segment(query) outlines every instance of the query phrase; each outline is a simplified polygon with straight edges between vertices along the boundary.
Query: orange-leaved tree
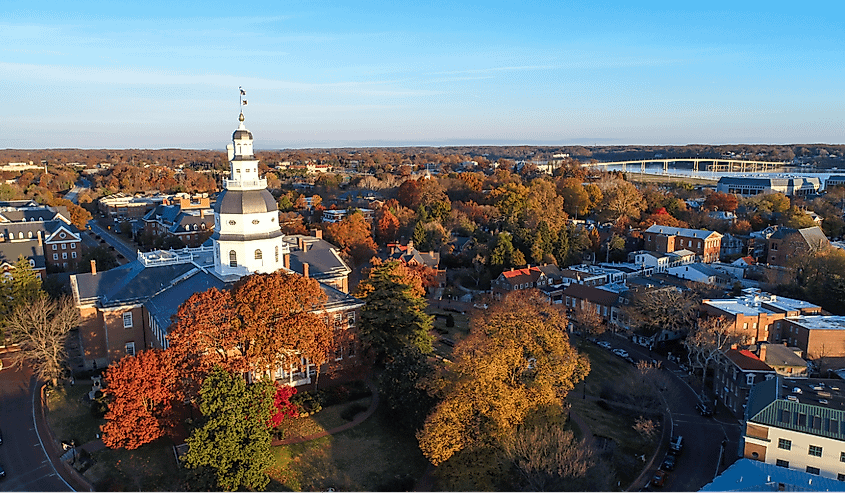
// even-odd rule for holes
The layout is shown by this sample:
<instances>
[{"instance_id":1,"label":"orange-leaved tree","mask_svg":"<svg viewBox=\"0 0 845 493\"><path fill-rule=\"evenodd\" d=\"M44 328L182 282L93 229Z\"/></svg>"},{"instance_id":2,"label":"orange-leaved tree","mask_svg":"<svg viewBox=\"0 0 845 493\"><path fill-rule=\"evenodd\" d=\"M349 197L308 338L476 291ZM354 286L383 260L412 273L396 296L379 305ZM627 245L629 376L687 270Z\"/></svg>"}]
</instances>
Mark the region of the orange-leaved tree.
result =
<instances>
[{"instance_id":1,"label":"orange-leaved tree","mask_svg":"<svg viewBox=\"0 0 845 493\"><path fill-rule=\"evenodd\" d=\"M174 403L177 395L176 389L179 376L167 350L151 349L140 352L137 356L127 356L109 366L105 373L106 386L103 391L108 401L108 411L105 416L106 422L101 428L104 444L110 448L134 449L159 438L169 432L175 423Z\"/></svg>"}]
</instances>

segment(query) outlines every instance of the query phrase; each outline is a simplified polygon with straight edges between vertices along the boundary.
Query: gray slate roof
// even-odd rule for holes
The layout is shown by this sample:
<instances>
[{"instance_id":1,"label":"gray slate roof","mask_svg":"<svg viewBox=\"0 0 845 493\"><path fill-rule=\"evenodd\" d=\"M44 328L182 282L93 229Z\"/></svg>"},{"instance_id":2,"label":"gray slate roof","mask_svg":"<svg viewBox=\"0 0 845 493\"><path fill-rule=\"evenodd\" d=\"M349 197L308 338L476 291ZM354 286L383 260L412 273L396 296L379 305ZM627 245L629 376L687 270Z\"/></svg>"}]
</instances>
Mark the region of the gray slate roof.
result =
<instances>
[{"instance_id":1,"label":"gray slate roof","mask_svg":"<svg viewBox=\"0 0 845 493\"><path fill-rule=\"evenodd\" d=\"M13 265L18 259L21 256L34 261L36 269L42 269L46 268L43 246L36 241L10 242L0 242L0 263L6 262Z\"/></svg>"}]
</instances>

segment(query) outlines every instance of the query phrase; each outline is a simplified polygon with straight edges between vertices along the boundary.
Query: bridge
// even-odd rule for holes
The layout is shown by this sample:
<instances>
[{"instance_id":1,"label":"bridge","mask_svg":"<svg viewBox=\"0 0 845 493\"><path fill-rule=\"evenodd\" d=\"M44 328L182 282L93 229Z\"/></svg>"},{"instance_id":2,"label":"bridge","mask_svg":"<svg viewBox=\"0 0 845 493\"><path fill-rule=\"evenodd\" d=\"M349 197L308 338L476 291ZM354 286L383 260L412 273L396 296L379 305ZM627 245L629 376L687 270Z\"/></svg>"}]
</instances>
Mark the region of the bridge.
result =
<instances>
[{"instance_id":1,"label":"bridge","mask_svg":"<svg viewBox=\"0 0 845 493\"><path fill-rule=\"evenodd\" d=\"M628 171L628 166L639 166L640 172L645 173L646 165L662 164L664 174L668 173L670 163L692 163L692 172L699 172L701 162L706 164L706 171L713 172L737 172L746 173L773 171L790 163L786 162L766 161L755 161L719 158L697 158L680 158L633 160L623 161L587 163L581 165L585 167L621 167L624 173Z\"/></svg>"}]
</instances>

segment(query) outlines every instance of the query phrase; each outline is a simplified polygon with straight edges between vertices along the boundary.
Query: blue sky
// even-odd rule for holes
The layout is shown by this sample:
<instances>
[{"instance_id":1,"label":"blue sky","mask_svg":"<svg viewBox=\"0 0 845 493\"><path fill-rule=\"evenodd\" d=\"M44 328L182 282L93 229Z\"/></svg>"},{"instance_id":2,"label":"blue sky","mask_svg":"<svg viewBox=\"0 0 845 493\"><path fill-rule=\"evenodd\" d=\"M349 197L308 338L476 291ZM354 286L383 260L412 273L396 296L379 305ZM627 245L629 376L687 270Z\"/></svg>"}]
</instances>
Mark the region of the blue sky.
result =
<instances>
[{"instance_id":1,"label":"blue sky","mask_svg":"<svg viewBox=\"0 0 845 493\"><path fill-rule=\"evenodd\" d=\"M546 145L736 143L845 143L845 6L839 2L818 4L798 2L706 2L688 7L686 2L429 2L206 2L199 6L176 1L127 2L37 2L31 7L19 2L0 17L0 79L5 95L0 116L0 148L224 148L238 119L238 85L247 91L246 123L255 135L257 148L411 145L534 144Z\"/></svg>"}]
</instances>

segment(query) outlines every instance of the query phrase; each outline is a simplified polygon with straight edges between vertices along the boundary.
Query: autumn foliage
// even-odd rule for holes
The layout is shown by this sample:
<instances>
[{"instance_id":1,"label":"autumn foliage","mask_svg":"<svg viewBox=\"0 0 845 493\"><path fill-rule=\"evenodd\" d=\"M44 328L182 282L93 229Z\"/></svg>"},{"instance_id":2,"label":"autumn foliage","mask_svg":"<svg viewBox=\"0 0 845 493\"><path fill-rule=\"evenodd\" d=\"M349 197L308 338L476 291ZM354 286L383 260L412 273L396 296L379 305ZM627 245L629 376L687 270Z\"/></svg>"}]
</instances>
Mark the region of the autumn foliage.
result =
<instances>
[{"instance_id":1,"label":"autumn foliage","mask_svg":"<svg viewBox=\"0 0 845 493\"><path fill-rule=\"evenodd\" d=\"M297 406L290 402L290 398L297 393L296 389L292 387L279 385L278 382L275 386L274 403L274 411L270 418L269 427L276 427L280 425L286 417L297 417L299 413Z\"/></svg>"},{"instance_id":2,"label":"autumn foliage","mask_svg":"<svg viewBox=\"0 0 845 493\"><path fill-rule=\"evenodd\" d=\"M152 349L140 352L137 356L126 356L106 370L104 393L109 401L109 409L105 417L107 421L101 428L105 445L110 448L136 449L165 435L175 423L174 403L177 394L175 390L178 382L178 374L166 350Z\"/></svg>"}]
</instances>

